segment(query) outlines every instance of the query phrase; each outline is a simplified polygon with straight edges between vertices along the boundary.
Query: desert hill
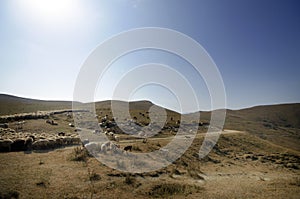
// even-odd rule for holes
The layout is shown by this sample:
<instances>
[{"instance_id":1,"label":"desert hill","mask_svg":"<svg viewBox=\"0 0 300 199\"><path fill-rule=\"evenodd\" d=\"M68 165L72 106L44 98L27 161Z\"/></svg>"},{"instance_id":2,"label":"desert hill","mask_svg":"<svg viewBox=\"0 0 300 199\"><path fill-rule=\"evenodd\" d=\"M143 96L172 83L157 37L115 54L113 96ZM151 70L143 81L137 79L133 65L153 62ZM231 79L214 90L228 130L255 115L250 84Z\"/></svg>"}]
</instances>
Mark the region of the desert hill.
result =
<instances>
[{"instance_id":1,"label":"desert hill","mask_svg":"<svg viewBox=\"0 0 300 199\"><path fill-rule=\"evenodd\" d=\"M225 124L224 128L229 129L234 129L248 132L263 139L270 141L281 146L300 151L300 103L295 103L293 104L284 104L259 106L238 110L227 110ZM6 115L10 114L32 112L49 110L70 109L72 108L72 101L47 101L23 98L4 94L0 94L0 115ZM99 116L106 116L113 117L111 106L113 104L119 112L125 111L126 106L129 106L130 114L131 118L137 118L141 123L146 125L150 122L149 117L149 110L154 104L149 101L136 101L132 102L114 101L106 100L108 101L95 102L96 111ZM177 121L181 119L181 115L177 112L165 109L167 114L167 123L174 125ZM200 119L205 122L210 120L210 112L200 112ZM156 108L164 110L160 107L155 105Z\"/></svg>"},{"instance_id":2,"label":"desert hill","mask_svg":"<svg viewBox=\"0 0 300 199\"><path fill-rule=\"evenodd\" d=\"M71 109L72 105L73 104L69 101L48 101L32 99L24 98L19 97L5 94L0 94L0 115L8 115L20 113L24 113L40 111L56 110L63 109Z\"/></svg>"},{"instance_id":3,"label":"desert hill","mask_svg":"<svg viewBox=\"0 0 300 199\"><path fill-rule=\"evenodd\" d=\"M0 96L0 115L30 112L34 113L39 110L55 110L45 118L14 120L6 121L8 126L0 129L2 145L6 141L12 140L10 147L2 146L3 151L0 152L0 198L119 198L123 196L131 198L278 198L298 198L300 189L299 171L300 167L300 154L299 104L290 104L262 106L239 110L227 110L226 121L223 132L215 146L205 158L199 159L199 150L204 140L206 129L204 125L199 127L197 134L191 145L182 156L169 165L156 171L132 174L113 169L102 162L97 161L96 157L102 157L120 168L137 168L156 163L150 160L142 161L138 159L131 163L120 158L120 153L132 158L139 153L147 153L159 150L171 142L178 127L177 121L183 116L178 113L161 108L148 101L127 102L119 101L104 101L95 103L96 117L103 127L102 131L97 132L92 128L94 134L105 133L113 145L120 148L101 149L94 157L90 155L97 151L86 152L89 145L82 147L76 126L72 125L74 117L78 117L84 120L91 112L79 111L74 115L70 114L71 102L34 100L5 95ZM166 112L167 118L164 128L160 129L156 135L149 137L146 141L118 131L112 117L111 104L115 105L117 111L122 113L129 106L130 119L141 126L148 125L152 107ZM210 112L200 112L200 121L209 121ZM170 157L175 152L160 150ZM132 133L133 129L131 125L123 125ZM124 149L131 146L132 154ZM26 142L34 138L34 142L30 145ZM108 118L106 122L102 122L102 118ZM189 137L181 136L181 141ZM59 109L70 109L62 111L55 111ZM89 126L89 120L83 122ZM208 146L211 142L207 142L204 146ZM133 127L138 130L139 126Z\"/></svg>"}]
</instances>

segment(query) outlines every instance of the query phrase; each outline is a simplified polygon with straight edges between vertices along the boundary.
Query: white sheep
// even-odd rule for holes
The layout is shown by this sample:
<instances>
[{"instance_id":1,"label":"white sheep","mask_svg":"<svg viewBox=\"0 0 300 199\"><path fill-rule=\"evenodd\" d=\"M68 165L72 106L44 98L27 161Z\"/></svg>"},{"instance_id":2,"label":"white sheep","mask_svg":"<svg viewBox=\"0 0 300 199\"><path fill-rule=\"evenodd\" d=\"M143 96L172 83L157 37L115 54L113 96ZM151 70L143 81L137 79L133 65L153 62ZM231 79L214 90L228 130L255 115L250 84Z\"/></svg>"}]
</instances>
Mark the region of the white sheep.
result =
<instances>
[{"instance_id":1,"label":"white sheep","mask_svg":"<svg viewBox=\"0 0 300 199\"><path fill-rule=\"evenodd\" d=\"M89 139L84 139L82 142L83 147L84 146L89 143Z\"/></svg>"},{"instance_id":2,"label":"white sheep","mask_svg":"<svg viewBox=\"0 0 300 199\"><path fill-rule=\"evenodd\" d=\"M106 142L102 144L101 147L101 152L107 153L105 152L109 150L110 150L110 146L111 142Z\"/></svg>"},{"instance_id":3,"label":"white sheep","mask_svg":"<svg viewBox=\"0 0 300 199\"><path fill-rule=\"evenodd\" d=\"M112 137L114 136L114 133L112 132L108 132L108 135Z\"/></svg>"},{"instance_id":4,"label":"white sheep","mask_svg":"<svg viewBox=\"0 0 300 199\"><path fill-rule=\"evenodd\" d=\"M116 142L119 142L119 138L120 140L119 136L115 135L113 137Z\"/></svg>"},{"instance_id":5,"label":"white sheep","mask_svg":"<svg viewBox=\"0 0 300 199\"><path fill-rule=\"evenodd\" d=\"M76 144L77 145L81 143L81 139L78 137L71 137L71 142L72 144Z\"/></svg>"},{"instance_id":6,"label":"white sheep","mask_svg":"<svg viewBox=\"0 0 300 199\"><path fill-rule=\"evenodd\" d=\"M35 150L41 150L48 149L49 141L46 139L41 139L43 140L38 140L34 142L33 141L32 148Z\"/></svg>"},{"instance_id":7,"label":"white sheep","mask_svg":"<svg viewBox=\"0 0 300 199\"><path fill-rule=\"evenodd\" d=\"M84 145L84 147L91 153L99 152L101 149L101 147L98 143L94 142L90 142Z\"/></svg>"}]
</instances>

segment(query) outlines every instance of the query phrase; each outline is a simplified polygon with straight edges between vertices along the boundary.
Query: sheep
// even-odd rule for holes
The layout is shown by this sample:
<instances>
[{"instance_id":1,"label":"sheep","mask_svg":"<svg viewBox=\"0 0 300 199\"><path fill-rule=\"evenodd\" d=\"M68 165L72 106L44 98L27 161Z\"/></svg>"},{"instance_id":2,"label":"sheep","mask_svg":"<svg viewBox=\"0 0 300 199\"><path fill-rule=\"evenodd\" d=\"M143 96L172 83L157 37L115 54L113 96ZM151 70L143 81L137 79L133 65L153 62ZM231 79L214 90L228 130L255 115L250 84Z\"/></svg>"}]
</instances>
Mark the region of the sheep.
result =
<instances>
[{"instance_id":1,"label":"sheep","mask_svg":"<svg viewBox=\"0 0 300 199\"><path fill-rule=\"evenodd\" d=\"M89 143L89 139L84 139L82 142L83 147L84 146Z\"/></svg>"},{"instance_id":2,"label":"sheep","mask_svg":"<svg viewBox=\"0 0 300 199\"><path fill-rule=\"evenodd\" d=\"M114 133L112 132L108 132L108 135L112 137L114 136Z\"/></svg>"},{"instance_id":3,"label":"sheep","mask_svg":"<svg viewBox=\"0 0 300 199\"><path fill-rule=\"evenodd\" d=\"M3 139L5 140L0 140L0 152L8 151L9 153L11 150L11 144L14 142L10 139Z\"/></svg>"},{"instance_id":4,"label":"sheep","mask_svg":"<svg viewBox=\"0 0 300 199\"><path fill-rule=\"evenodd\" d=\"M25 149L25 139L23 138L17 138L16 141L15 139L11 145L11 150L14 151L24 151Z\"/></svg>"},{"instance_id":5,"label":"sheep","mask_svg":"<svg viewBox=\"0 0 300 199\"><path fill-rule=\"evenodd\" d=\"M119 151L120 145L117 145L113 143L111 143L110 146L110 148L109 148L111 151L117 153L122 151L120 149Z\"/></svg>"},{"instance_id":6,"label":"sheep","mask_svg":"<svg viewBox=\"0 0 300 199\"><path fill-rule=\"evenodd\" d=\"M71 113L67 112L67 118L72 118L72 117Z\"/></svg>"},{"instance_id":7,"label":"sheep","mask_svg":"<svg viewBox=\"0 0 300 199\"><path fill-rule=\"evenodd\" d=\"M148 138L144 138L142 142L143 143L147 143L148 140L146 139Z\"/></svg>"},{"instance_id":8,"label":"sheep","mask_svg":"<svg viewBox=\"0 0 300 199\"><path fill-rule=\"evenodd\" d=\"M124 151L132 151L132 145L129 145L124 147Z\"/></svg>"},{"instance_id":9,"label":"sheep","mask_svg":"<svg viewBox=\"0 0 300 199\"><path fill-rule=\"evenodd\" d=\"M56 139L50 138L48 140L48 147L46 148L51 149L49 148L53 149L57 147L58 145L56 141Z\"/></svg>"},{"instance_id":10,"label":"sheep","mask_svg":"<svg viewBox=\"0 0 300 199\"><path fill-rule=\"evenodd\" d=\"M99 134L100 132L99 128L98 130L97 128L96 131L95 129L93 133L95 134Z\"/></svg>"},{"instance_id":11,"label":"sheep","mask_svg":"<svg viewBox=\"0 0 300 199\"><path fill-rule=\"evenodd\" d=\"M71 137L71 142L74 146L75 143L77 145L81 143L81 139L78 137Z\"/></svg>"},{"instance_id":12,"label":"sheep","mask_svg":"<svg viewBox=\"0 0 300 199\"><path fill-rule=\"evenodd\" d=\"M69 127L74 127L74 124L70 123L69 122Z\"/></svg>"},{"instance_id":13,"label":"sheep","mask_svg":"<svg viewBox=\"0 0 300 199\"><path fill-rule=\"evenodd\" d=\"M59 136L65 136L65 133L64 132L60 132L56 134Z\"/></svg>"},{"instance_id":14,"label":"sheep","mask_svg":"<svg viewBox=\"0 0 300 199\"><path fill-rule=\"evenodd\" d=\"M107 143L103 143L101 146L101 152L107 153L105 152L110 149L110 146L111 142L105 142Z\"/></svg>"},{"instance_id":15,"label":"sheep","mask_svg":"<svg viewBox=\"0 0 300 199\"><path fill-rule=\"evenodd\" d=\"M46 120L46 123L53 125L59 125L57 123L52 120Z\"/></svg>"},{"instance_id":16,"label":"sheep","mask_svg":"<svg viewBox=\"0 0 300 199\"><path fill-rule=\"evenodd\" d=\"M63 137L63 141L65 145L70 145L72 142L72 138L67 136L65 137Z\"/></svg>"},{"instance_id":17,"label":"sheep","mask_svg":"<svg viewBox=\"0 0 300 199\"><path fill-rule=\"evenodd\" d=\"M98 143L94 142L90 142L84 145L84 147L91 153L99 152L101 149L101 147Z\"/></svg>"},{"instance_id":18,"label":"sheep","mask_svg":"<svg viewBox=\"0 0 300 199\"><path fill-rule=\"evenodd\" d=\"M0 126L2 128L8 128L8 124L6 123L1 123Z\"/></svg>"},{"instance_id":19,"label":"sheep","mask_svg":"<svg viewBox=\"0 0 300 199\"><path fill-rule=\"evenodd\" d=\"M159 150L165 153L169 152L168 151L168 149L164 148L160 148Z\"/></svg>"},{"instance_id":20,"label":"sheep","mask_svg":"<svg viewBox=\"0 0 300 199\"><path fill-rule=\"evenodd\" d=\"M107 121L107 115L101 119L102 124L103 123Z\"/></svg>"},{"instance_id":21,"label":"sheep","mask_svg":"<svg viewBox=\"0 0 300 199\"><path fill-rule=\"evenodd\" d=\"M64 142L63 143L63 138L62 137L59 137L55 138L56 143L58 147L59 147L63 146Z\"/></svg>"},{"instance_id":22,"label":"sheep","mask_svg":"<svg viewBox=\"0 0 300 199\"><path fill-rule=\"evenodd\" d=\"M113 139L117 142L119 142L119 136L115 135L114 134Z\"/></svg>"},{"instance_id":23,"label":"sheep","mask_svg":"<svg viewBox=\"0 0 300 199\"><path fill-rule=\"evenodd\" d=\"M28 136L25 140L25 143L24 144L26 149L28 150L32 150L32 144L34 141L34 139L33 138L29 136L29 138Z\"/></svg>"},{"instance_id":24,"label":"sheep","mask_svg":"<svg viewBox=\"0 0 300 199\"><path fill-rule=\"evenodd\" d=\"M25 124L25 121L19 121L21 122L16 122L16 129L18 130L23 129L23 125Z\"/></svg>"},{"instance_id":25,"label":"sheep","mask_svg":"<svg viewBox=\"0 0 300 199\"><path fill-rule=\"evenodd\" d=\"M75 128L74 130L75 132L79 132L82 131L81 128Z\"/></svg>"},{"instance_id":26,"label":"sheep","mask_svg":"<svg viewBox=\"0 0 300 199\"><path fill-rule=\"evenodd\" d=\"M43 150L48 149L49 141L46 139L42 139L44 140L40 140L33 142L32 147L32 149L37 150Z\"/></svg>"},{"instance_id":27,"label":"sheep","mask_svg":"<svg viewBox=\"0 0 300 199\"><path fill-rule=\"evenodd\" d=\"M52 124L53 121L51 120L46 120L46 123L51 124Z\"/></svg>"}]
</instances>

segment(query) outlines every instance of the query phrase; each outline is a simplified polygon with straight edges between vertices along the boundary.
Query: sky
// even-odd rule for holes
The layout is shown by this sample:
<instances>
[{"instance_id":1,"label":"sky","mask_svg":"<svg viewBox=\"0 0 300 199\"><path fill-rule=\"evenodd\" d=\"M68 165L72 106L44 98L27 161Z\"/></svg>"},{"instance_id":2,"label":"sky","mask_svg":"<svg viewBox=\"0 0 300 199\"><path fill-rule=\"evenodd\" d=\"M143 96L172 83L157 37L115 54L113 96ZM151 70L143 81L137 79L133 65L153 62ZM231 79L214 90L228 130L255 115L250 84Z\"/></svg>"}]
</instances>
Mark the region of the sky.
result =
<instances>
[{"instance_id":1,"label":"sky","mask_svg":"<svg viewBox=\"0 0 300 199\"><path fill-rule=\"evenodd\" d=\"M238 109L257 105L300 102L300 11L300 2L296 0L156 0L108 0L104 1L88 0L1 0L0 8L0 92L25 97L48 100L72 100L77 77L83 65L93 51L102 43L115 35L135 28L152 27L168 28L183 33L199 43L206 51L217 66L223 80L226 94L226 108L233 109ZM204 79L193 70L193 66L185 60L171 53L152 49L147 49L126 54L112 63L98 83L95 93L95 101L111 99L113 94L114 88L129 71L140 65L150 63L160 63L169 66L183 75L189 82L199 100L199 109L204 110L210 110L212 106L209 92ZM158 84L139 87L136 91L130 91L130 100L148 99L162 106L177 110L180 103L173 91ZM148 74L141 73L134 77L141 80ZM185 102L191 97L187 95ZM171 82L173 77L167 77Z\"/></svg>"}]
</instances>

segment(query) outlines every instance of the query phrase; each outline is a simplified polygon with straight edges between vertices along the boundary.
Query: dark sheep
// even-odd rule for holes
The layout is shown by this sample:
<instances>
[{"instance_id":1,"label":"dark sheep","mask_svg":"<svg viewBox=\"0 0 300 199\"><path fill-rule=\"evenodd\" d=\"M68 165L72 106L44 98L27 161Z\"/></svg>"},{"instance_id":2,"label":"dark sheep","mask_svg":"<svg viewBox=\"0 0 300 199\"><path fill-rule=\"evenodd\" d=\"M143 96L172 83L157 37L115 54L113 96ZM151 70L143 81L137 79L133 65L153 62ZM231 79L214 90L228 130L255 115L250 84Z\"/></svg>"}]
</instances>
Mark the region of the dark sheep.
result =
<instances>
[{"instance_id":1,"label":"dark sheep","mask_svg":"<svg viewBox=\"0 0 300 199\"><path fill-rule=\"evenodd\" d=\"M36 141L32 144L32 148L35 150L44 150L49 149L49 141L46 139L41 140Z\"/></svg>"},{"instance_id":2,"label":"dark sheep","mask_svg":"<svg viewBox=\"0 0 300 199\"><path fill-rule=\"evenodd\" d=\"M0 126L2 128L8 128L8 124L6 123L1 123Z\"/></svg>"},{"instance_id":3,"label":"dark sheep","mask_svg":"<svg viewBox=\"0 0 300 199\"><path fill-rule=\"evenodd\" d=\"M24 143L26 150L32 150L32 144L34 141L35 140L31 137L27 137L25 140L25 143Z\"/></svg>"},{"instance_id":4,"label":"dark sheep","mask_svg":"<svg viewBox=\"0 0 300 199\"><path fill-rule=\"evenodd\" d=\"M13 142L13 141L9 139L4 139L6 140L0 140L0 152L10 152L11 150L11 145Z\"/></svg>"},{"instance_id":5,"label":"dark sheep","mask_svg":"<svg viewBox=\"0 0 300 199\"><path fill-rule=\"evenodd\" d=\"M46 123L53 125L59 125L57 123L52 120L46 120Z\"/></svg>"},{"instance_id":6,"label":"dark sheep","mask_svg":"<svg viewBox=\"0 0 300 199\"><path fill-rule=\"evenodd\" d=\"M59 131L58 136L65 136L65 133L64 132L60 132Z\"/></svg>"},{"instance_id":7,"label":"dark sheep","mask_svg":"<svg viewBox=\"0 0 300 199\"><path fill-rule=\"evenodd\" d=\"M124 151L132 151L132 145L128 145L130 146L125 146L124 149Z\"/></svg>"},{"instance_id":8,"label":"dark sheep","mask_svg":"<svg viewBox=\"0 0 300 199\"><path fill-rule=\"evenodd\" d=\"M25 146L25 139L17 138L19 139L14 140L14 141L11 145L11 150L14 151L25 151L26 147Z\"/></svg>"}]
</instances>

